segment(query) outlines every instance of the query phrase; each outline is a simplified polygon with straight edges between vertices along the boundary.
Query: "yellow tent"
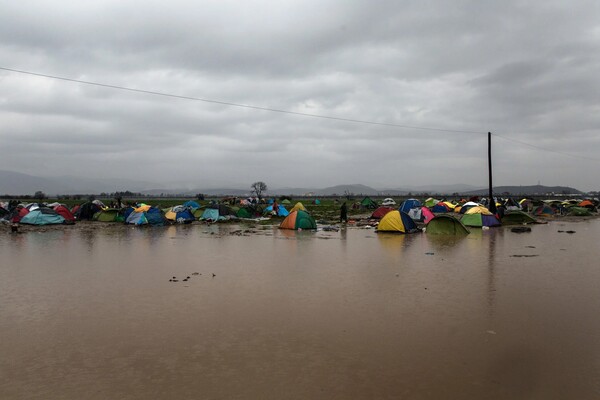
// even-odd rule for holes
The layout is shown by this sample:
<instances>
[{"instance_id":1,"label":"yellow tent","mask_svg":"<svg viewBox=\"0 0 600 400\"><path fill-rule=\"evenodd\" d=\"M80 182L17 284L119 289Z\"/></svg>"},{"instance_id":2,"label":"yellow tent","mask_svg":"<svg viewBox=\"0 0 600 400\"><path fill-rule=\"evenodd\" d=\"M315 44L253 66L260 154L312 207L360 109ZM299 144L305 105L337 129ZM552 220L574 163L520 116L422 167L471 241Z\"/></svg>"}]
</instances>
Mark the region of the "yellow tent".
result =
<instances>
[{"instance_id":1,"label":"yellow tent","mask_svg":"<svg viewBox=\"0 0 600 400\"><path fill-rule=\"evenodd\" d=\"M475 206L466 211L465 214L469 215L472 214L478 214L489 215L493 215L486 207L480 206Z\"/></svg>"},{"instance_id":2,"label":"yellow tent","mask_svg":"<svg viewBox=\"0 0 600 400\"><path fill-rule=\"evenodd\" d=\"M299 211L297 210L306 211L306 209L301 202L297 202L294 206L290 211L290 213L294 211Z\"/></svg>"}]
</instances>

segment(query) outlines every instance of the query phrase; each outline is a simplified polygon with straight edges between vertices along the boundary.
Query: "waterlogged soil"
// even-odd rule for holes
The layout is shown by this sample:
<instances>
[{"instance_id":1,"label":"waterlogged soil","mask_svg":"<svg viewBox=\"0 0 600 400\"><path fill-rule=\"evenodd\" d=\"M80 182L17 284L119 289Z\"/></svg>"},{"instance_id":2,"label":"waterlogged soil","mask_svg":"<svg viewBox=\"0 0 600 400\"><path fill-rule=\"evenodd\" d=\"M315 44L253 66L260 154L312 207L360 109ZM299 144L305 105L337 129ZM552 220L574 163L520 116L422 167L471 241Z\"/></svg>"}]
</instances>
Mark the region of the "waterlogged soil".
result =
<instances>
[{"instance_id":1,"label":"waterlogged soil","mask_svg":"<svg viewBox=\"0 0 600 400\"><path fill-rule=\"evenodd\" d=\"M399 399L597 399L600 393L600 270L598 266L600 219L560 219L532 226L532 232L514 233L507 227L474 231L466 237L378 234L371 228L350 226L336 231L294 232L256 223L172 226L157 228L137 228L119 224L81 223L72 226L22 227L13 235L7 227L0 232L0 399L9 399Z\"/></svg>"}]
</instances>

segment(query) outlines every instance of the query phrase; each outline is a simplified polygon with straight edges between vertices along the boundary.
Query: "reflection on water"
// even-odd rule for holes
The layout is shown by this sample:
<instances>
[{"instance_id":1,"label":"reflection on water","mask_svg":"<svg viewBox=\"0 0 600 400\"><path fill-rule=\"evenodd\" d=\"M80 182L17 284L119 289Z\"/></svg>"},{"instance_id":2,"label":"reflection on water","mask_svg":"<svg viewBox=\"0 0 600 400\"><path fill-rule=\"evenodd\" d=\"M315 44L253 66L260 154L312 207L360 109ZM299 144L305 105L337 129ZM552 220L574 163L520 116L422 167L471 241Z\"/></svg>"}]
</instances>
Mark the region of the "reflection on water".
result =
<instances>
[{"instance_id":1,"label":"reflection on water","mask_svg":"<svg viewBox=\"0 0 600 400\"><path fill-rule=\"evenodd\" d=\"M377 234L367 229L342 228L339 232L297 232L257 226L197 225L142 229L112 225L86 225L15 235L0 233L0 398L87 399L209 398L314 399L349 398L355 399L442 398L530 399L597 398L600 390L600 324L597 317L600 307L597 237L600 233L600 221L535 225L531 233L517 234L505 229L477 230L465 237ZM575 230L576 235L557 231Z\"/></svg>"}]
</instances>

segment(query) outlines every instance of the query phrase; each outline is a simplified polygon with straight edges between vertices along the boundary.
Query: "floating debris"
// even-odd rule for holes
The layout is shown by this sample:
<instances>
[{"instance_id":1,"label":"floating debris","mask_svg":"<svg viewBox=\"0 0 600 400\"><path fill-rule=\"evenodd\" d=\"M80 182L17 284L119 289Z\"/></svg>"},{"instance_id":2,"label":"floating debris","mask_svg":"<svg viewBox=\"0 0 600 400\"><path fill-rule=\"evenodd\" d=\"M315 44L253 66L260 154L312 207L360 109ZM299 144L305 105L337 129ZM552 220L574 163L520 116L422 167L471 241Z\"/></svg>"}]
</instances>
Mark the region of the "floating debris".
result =
<instances>
[{"instance_id":1,"label":"floating debris","mask_svg":"<svg viewBox=\"0 0 600 400\"><path fill-rule=\"evenodd\" d=\"M512 257L536 257L540 255L520 255L516 254L514 255L509 256Z\"/></svg>"},{"instance_id":2,"label":"floating debris","mask_svg":"<svg viewBox=\"0 0 600 400\"><path fill-rule=\"evenodd\" d=\"M530 227L521 226L523 227L515 227L511 228L511 232L518 233L532 232Z\"/></svg>"}]
</instances>

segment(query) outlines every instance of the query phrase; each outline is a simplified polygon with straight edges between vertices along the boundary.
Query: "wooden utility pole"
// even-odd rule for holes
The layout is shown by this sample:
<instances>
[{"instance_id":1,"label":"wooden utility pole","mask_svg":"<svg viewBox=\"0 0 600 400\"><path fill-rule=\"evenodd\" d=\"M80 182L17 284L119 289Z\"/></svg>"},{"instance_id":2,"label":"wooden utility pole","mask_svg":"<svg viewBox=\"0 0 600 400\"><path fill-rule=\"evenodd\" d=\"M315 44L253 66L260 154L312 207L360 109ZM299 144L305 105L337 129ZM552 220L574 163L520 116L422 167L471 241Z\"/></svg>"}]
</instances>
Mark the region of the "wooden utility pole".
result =
<instances>
[{"instance_id":1,"label":"wooden utility pole","mask_svg":"<svg viewBox=\"0 0 600 400\"><path fill-rule=\"evenodd\" d=\"M496 206L493 194L492 173L492 169L491 146L491 132L488 132L488 161L489 183L489 206L488 208L490 212L495 213L496 213Z\"/></svg>"}]
</instances>

